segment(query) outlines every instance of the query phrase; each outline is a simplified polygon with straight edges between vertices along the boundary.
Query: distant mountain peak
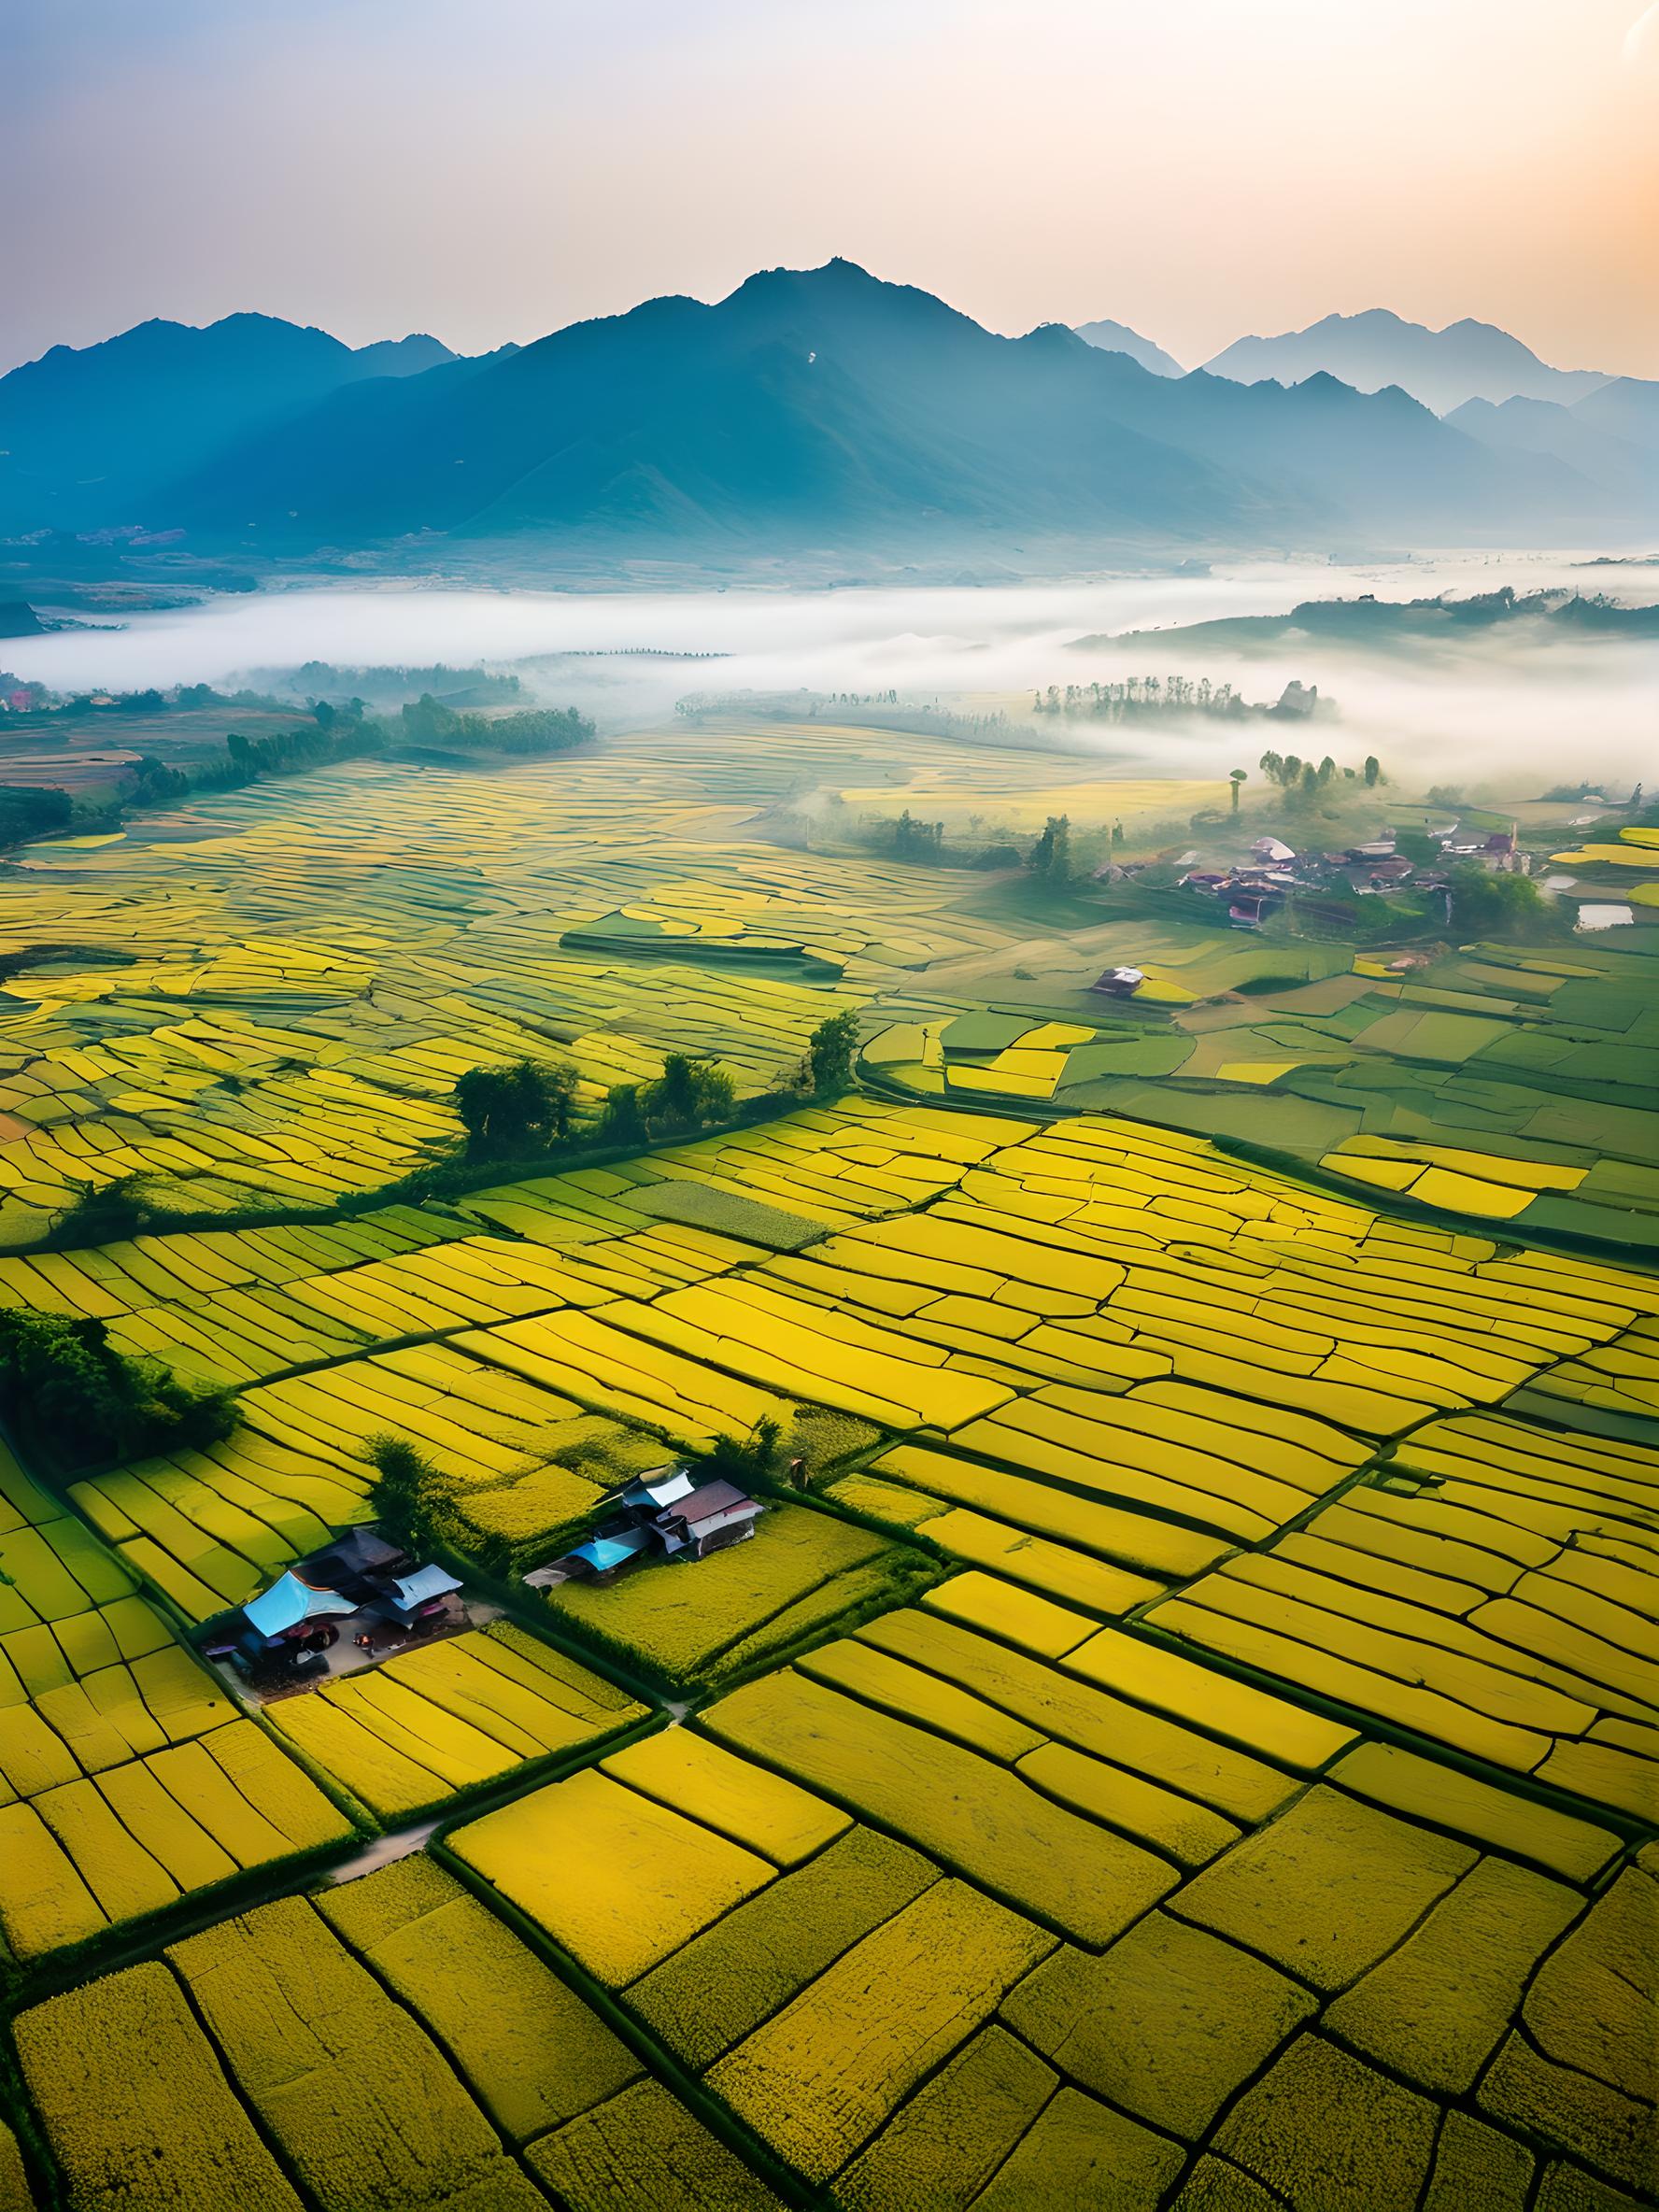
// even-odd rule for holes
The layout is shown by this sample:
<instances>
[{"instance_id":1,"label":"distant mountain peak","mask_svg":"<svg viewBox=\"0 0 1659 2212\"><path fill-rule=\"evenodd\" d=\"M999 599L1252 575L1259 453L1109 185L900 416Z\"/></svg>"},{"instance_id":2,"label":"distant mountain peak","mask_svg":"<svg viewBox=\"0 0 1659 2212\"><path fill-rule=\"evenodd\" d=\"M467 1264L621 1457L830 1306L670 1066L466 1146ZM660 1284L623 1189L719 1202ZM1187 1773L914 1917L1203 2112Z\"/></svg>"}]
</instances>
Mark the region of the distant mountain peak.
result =
<instances>
[{"instance_id":1,"label":"distant mountain peak","mask_svg":"<svg viewBox=\"0 0 1659 2212\"><path fill-rule=\"evenodd\" d=\"M1125 354L1154 374L1173 378L1186 374L1182 364L1164 349L1128 326L1111 319L1102 319L1075 327L1075 334L1099 350Z\"/></svg>"},{"instance_id":2,"label":"distant mountain peak","mask_svg":"<svg viewBox=\"0 0 1659 2212\"><path fill-rule=\"evenodd\" d=\"M1331 313L1301 330L1241 338L1204 365L1213 373L1236 381L1298 383L1320 369L1368 393L1395 385L1442 416L1474 397L1498 404L1516 396L1573 404L1609 380L1599 371L1559 370L1546 363L1523 342L1496 325L1465 317L1438 331L1379 306L1349 315Z\"/></svg>"}]
</instances>

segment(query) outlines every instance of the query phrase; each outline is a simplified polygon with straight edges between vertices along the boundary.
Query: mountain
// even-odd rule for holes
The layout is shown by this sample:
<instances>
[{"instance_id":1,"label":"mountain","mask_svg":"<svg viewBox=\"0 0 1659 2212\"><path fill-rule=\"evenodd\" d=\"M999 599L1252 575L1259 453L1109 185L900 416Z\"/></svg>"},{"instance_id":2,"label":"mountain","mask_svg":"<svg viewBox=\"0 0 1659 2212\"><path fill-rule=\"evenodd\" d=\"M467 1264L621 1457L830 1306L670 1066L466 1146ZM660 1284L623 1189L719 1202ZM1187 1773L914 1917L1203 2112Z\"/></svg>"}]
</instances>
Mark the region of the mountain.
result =
<instances>
[{"instance_id":1,"label":"mountain","mask_svg":"<svg viewBox=\"0 0 1659 2212\"><path fill-rule=\"evenodd\" d=\"M1126 354L1149 371L1162 376L1175 377L1186 374L1182 365L1159 346L1121 323L1106 318L1075 327L1075 333L1086 343L1102 350Z\"/></svg>"},{"instance_id":2,"label":"mountain","mask_svg":"<svg viewBox=\"0 0 1659 2212\"><path fill-rule=\"evenodd\" d=\"M1624 377L1609 380L1578 403L1572 411L1576 421L1596 432L1628 441L1652 452L1659 452L1659 381Z\"/></svg>"},{"instance_id":3,"label":"mountain","mask_svg":"<svg viewBox=\"0 0 1659 2212\"><path fill-rule=\"evenodd\" d=\"M1509 447L1554 457L1590 481L1611 491L1639 495L1651 503L1659 502L1659 448L1645 448L1628 437L1599 428L1585 412L1600 394L1594 394L1571 409L1552 402L1515 397L1497 405L1482 399L1469 400L1444 418L1450 426L1493 447Z\"/></svg>"},{"instance_id":4,"label":"mountain","mask_svg":"<svg viewBox=\"0 0 1659 2212\"><path fill-rule=\"evenodd\" d=\"M1249 385L1268 378L1294 384L1321 370L1367 393L1394 385L1441 415L1474 397L1499 403L1515 396L1573 404L1609 380L1598 372L1560 370L1549 366L1521 342L1495 326L1466 319L1437 332L1380 308L1351 316L1331 315L1299 332L1241 338L1204 365L1212 374Z\"/></svg>"},{"instance_id":5,"label":"mountain","mask_svg":"<svg viewBox=\"0 0 1659 2212\"><path fill-rule=\"evenodd\" d=\"M417 335L353 349L322 331L256 314L236 314L203 328L153 319L89 348L58 347L0 378L0 530L121 525L137 519L154 488L201 465L232 440L311 406L337 388L365 379L415 377L456 358L431 336Z\"/></svg>"},{"instance_id":6,"label":"mountain","mask_svg":"<svg viewBox=\"0 0 1659 2212\"><path fill-rule=\"evenodd\" d=\"M234 441L157 491L144 511L148 529L182 529L193 544L270 552L360 546L441 533L459 546L537 537L580 552L770 555L830 548L900 558L971 542L1014 557L1042 544L1091 553L1110 545L1373 544L1379 535L1446 543L1534 532L1553 514L1593 509L1607 497L1554 458L1489 450L1396 390L1368 397L1323 376L1293 389L1157 374L1051 324L1012 340L992 333L930 295L836 261L814 271L763 271L716 305L674 296L563 330L507 356L442 366L395 383L341 386L306 411Z\"/></svg>"},{"instance_id":7,"label":"mountain","mask_svg":"<svg viewBox=\"0 0 1659 2212\"><path fill-rule=\"evenodd\" d=\"M1112 361L1056 325L1014 341L994 335L924 291L881 282L844 261L815 271L764 271L716 306L675 296L559 332L457 384L445 370L378 396L344 389L304 418L246 443L177 488L156 518L219 534L257 521L256 539L342 543L435 530L479 539L543 530L610 544L648 535L681 546L893 544L989 530L1038 536L1248 531L1267 494L1193 455L1114 420L1102 404Z\"/></svg>"}]
</instances>

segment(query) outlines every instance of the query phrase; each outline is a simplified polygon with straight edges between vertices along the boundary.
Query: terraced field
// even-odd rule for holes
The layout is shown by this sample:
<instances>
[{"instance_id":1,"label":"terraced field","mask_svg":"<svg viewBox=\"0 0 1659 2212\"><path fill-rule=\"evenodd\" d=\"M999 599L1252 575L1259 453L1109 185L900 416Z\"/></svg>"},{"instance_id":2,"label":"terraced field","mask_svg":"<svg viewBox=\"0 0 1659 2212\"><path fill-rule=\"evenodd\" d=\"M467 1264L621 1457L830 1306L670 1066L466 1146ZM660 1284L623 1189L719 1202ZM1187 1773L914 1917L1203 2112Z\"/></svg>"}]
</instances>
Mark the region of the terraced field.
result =
<instances>
[{"instance_id":1,"label":"terraced field","mask_svg":"<svg viewBox=\"0 0 1659 2212\"><path fill-rule=\"evenodd\" d=\"M753 1092L792 1069L827 1004L863 1005L908 970L1004 951L1022 932L977 921L966 885L941 896L938 879L886 862L781 850L759 831L756 809L831 778L878 810L892 772L881 732L828 728L781 747L752 729L654 734L559 765L481 776L359 764L265 790L192 801L187 816L78 849L45 844L24 854L0 937L0 1244L29 1241L65 1196L135 1171L153 1175L206 1212L245 1206L257 1194L312 1203L389 1181L456 1130L447 1095L462 1070L558 1048L580 1073L579 1110L589 1112L611 1084L655 1076L669 1048L713 1053ZM985 781L984 804L1013 803L1028 761L1100 794L1085 765L1051 756L967 752L915 741L936 780ZM1128 788L1118 813L1187 811L1213 787L1148 784Z\"/></svg>"},{"instance_id":2,"label":"terraced field","mask_svg":"<svg viewBox=\"0 0 1659 2212\"><path fill-rule=\"evenodd\" d=\"M13 2132L0 2134L0 2207L742 2212L1021 2212L1072 2204L1125 2212L1611 2212L1654 2201L1659 2169L1659 1278L1646 1267L1641 947L1463 948L1404 978L1315 946L1281 985L1285 948L1168 929L1147 1007L1056 1002L1123 922L1040 935L951 874L784 849L754 817L754 736L738 729L622 744L633 827L600 759L395 791L371 768L191 809L192 838L29 858L22 938L132 956L14 974L15 1104L0 1301L102 1322L117 1346L234 1390L239 1419L224 1442L51 1482L0 1458L0 1896ZM862 1087L714 1135L430 1201L46 1252L26 1232L88 1161L168 1167L201 1206L375 1185L447 1126L454 1069L555 1044L583 1068L583 1104L693 1042L762 1088L836 1004L863 1010ZM197 1653L207 1628L371 1507L373 1439L404 1435L448 1478L446 1546L491 1600L477 1626L252 1710ZM527 1588L628 1475L755 1434L777 1425L755 1539L701 1562ZM1019 763L926 750L915 787L881 784L863 730L804 733L801 787L1020 799Z\"/></svg>"}]
</instances>

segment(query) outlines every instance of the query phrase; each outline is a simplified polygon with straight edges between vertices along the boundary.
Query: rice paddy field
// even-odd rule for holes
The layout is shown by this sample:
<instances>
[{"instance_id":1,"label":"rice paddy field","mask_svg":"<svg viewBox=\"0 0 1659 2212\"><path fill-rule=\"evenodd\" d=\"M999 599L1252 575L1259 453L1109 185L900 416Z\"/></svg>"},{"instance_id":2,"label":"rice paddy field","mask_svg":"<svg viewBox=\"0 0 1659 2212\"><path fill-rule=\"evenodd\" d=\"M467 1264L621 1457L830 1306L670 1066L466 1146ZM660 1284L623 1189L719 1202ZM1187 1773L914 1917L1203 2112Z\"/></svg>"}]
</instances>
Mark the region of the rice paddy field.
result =
<instances>
[{"instance_id":1,"label":"rice paddy field","mask_svg":"<svg viewBox=\"0 0 1659 2212\"><path fill-rule=\"evenodd\" d=\"M875 2212L1624 2212L1659 2197L1659 1320L1648 924L1563 947L1450 946L1407 972L1351 947L1215 935L1182 920L1033 916L1004 885L779 842L804 791L939 816L1090 807L1164 820L1215 798L924 739L900 785L869 730L766 735L738 723L646 735L489 778L354 768L211 802L115 845L32 849L8 885L0 1302L102 1323L117 1347L234 1391L238 1421L220 1444L54 1478L0 1456L0 1903L4 2212L237 2211ZM752 1094L790 1067L826 1011L860 1015L856 1087L702 1137L431 1198L330 1212L447 1141L458 1071L546 1051L576 1061L581 1114L677 1048L713 1051ZM447 1477L446 1550L492 1598L475 1626L257 1707L202 1654L232 1610L372 1508L374 1439L404 1436ZM752 1541L601 1582L521 1581L568 1548L630 1476L758 1432L778 1439ZM37 1226L78 1184L142 1168L190 1198L196 1227L47 1251ZM1086 993L1101 966L1133 962L1154 987L1128 1006Z\"/></svg>"}]
</instances>

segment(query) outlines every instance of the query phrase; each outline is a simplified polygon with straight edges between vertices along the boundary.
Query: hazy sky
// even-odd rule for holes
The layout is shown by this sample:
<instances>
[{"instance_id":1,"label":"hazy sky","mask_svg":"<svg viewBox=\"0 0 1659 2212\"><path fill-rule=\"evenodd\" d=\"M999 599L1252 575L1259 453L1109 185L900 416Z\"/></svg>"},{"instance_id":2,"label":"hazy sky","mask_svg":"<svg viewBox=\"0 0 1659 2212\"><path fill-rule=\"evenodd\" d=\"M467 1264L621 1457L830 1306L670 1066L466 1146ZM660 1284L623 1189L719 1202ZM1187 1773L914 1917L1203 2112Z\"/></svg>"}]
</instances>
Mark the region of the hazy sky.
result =
<instances>
[{"instance_id":1,"label":"hazy sky","mask_svg":"<svg viewBox=\"0 0 1659 2212\"><path fill-rule=\"evenodd\" d=\"M200 322L245 307L322 324L356 343L423 328L469 351L674 291L717 298L755 268L844 256L931 290L999 330L1113 315L1195 363L1237 336L1381 305L1437 325L1467 314L1504 324L1558 364L1659 376L1659 0L0 0L0 368L61 341L86 343L154 314Z\"/></svg>"}]
</instances>

